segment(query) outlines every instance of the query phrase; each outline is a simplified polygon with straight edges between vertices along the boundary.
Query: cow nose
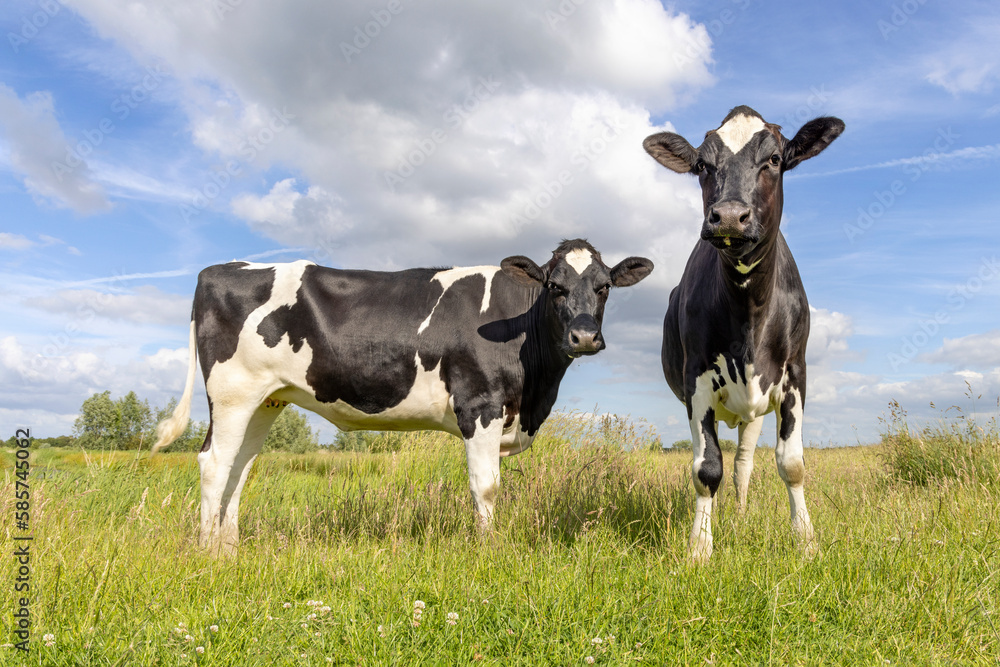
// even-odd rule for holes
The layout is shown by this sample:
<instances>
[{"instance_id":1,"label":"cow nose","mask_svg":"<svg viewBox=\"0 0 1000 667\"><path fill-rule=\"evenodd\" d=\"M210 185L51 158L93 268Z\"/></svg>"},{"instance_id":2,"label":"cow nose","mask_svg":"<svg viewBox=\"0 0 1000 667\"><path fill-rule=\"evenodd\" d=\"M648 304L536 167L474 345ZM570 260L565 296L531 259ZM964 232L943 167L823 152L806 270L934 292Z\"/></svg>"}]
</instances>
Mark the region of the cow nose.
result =
<instances>
[{"instance_id":1,"label":"cow nose","mask_svg":"<svg viewBox=\"0 0 1000 667\"><path fill-rule=\"evenodd\" d=\"M568 341L572 356L589 355L596 354L606 346L598 326L593 318L579 318L575 319L568 333Z\"/></svg>"},{"instance_id":2,"label":"cow nose","mask_svg":"<svg viewBox=\"0 0 1000 667\"><path fill-rule=\"evenodd\" d=\"M713 205L710 209L706 220L704 232L716 236L742 236L750 222L751 211L748 205L738 201L726 201Z\"/></svg>"}]
</instances>

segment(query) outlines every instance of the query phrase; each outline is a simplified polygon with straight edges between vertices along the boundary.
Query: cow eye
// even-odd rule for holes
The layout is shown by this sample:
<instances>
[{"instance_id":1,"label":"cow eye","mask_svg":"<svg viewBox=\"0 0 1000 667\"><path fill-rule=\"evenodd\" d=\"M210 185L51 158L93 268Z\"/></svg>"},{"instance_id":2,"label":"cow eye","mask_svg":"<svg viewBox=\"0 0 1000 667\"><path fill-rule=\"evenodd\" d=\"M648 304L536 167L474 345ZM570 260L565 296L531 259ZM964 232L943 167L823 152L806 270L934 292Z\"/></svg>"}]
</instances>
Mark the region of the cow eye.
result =
<instances>
[{"instance_id":1,"label":"cow eye","mask_svg":"<svg viewBox=\"0 0 1000 667\"><path fill-rule=\"evenodd\" d=\"M609 291L611 287L612 286L610 282L603 285L596 290L599 292L603 292L605 293Z\"/></svg>"},{"instance_id":2,"label":"cow eye","mask_svg":"<svg viewBox=\"0 0 1000 667\"><path fill-rule=\"evenodd\" d=\"M778 166L780 163L781 159L779 154L775 153L770 158L770 164L774 166Z\"/></svg>"},{"instance_id":3,"label":"cow eye","mask_svg":"<svg viewBox=\"0 0 1000 667\"><path fill-rule=\"evenodd\" d=\"M545 286L547 290L557 296L562 294L564 290L559 286L555 283L551 281L548 281Z\"/></svg>"},{"instance_id":4,"label":"cow eye","mask_svg":"<svg viewBox=\"0 0 1000 667\"><path fill-rule=\"evenodd\" d=\"M699 159L696 163L694 169L694 173L702 173L705 169L706 165L703 160Z\"/></svg>"}]
</instances>

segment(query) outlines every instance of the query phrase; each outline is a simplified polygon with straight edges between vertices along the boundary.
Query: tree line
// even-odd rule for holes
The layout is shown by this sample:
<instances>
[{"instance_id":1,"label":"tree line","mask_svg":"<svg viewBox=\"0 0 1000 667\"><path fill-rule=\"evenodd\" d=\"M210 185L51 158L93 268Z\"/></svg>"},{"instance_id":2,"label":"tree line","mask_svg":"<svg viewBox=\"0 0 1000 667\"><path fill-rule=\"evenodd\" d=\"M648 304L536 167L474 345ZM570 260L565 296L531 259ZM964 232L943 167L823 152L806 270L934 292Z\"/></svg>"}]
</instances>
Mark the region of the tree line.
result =
<instances>
[{"instance_id":1,"label":"tree line","mask_svg":"<svg viewBox=\"0 0 1000 667\"><path fill-rule=\"evenodd\" d=\"M140 400L133 390L118 399L112 399L110 391L93 394L83 402L73 428L73 435L34 440L38 445L82 447L86 449L115 450L149 449L156 441L156 425L172 414L178 402L174 397L162 408L152 408L147 399ZM303 413L290 406L283 410L273 425L265 441L264 452L277 450L298 453L314 451L319 447L317 437ZM186 429L165 451L199 451L204 442L208 427L207 422L189 420Z\"/></svg>"}]
</instances>

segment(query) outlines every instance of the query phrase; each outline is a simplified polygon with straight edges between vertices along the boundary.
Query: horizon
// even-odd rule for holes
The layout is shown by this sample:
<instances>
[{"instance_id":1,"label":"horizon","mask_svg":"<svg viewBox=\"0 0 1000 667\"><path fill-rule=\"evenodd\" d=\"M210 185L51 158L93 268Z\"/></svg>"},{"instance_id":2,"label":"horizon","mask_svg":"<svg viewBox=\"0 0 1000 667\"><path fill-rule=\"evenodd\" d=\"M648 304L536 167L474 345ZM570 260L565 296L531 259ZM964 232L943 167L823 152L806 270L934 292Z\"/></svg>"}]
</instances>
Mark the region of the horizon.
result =
<instances>
[{"instance_id":1,"label":"horizon","mask_svg":"<svg viewBox=\"0 0 1000 667\"><path fill-rule=\"evenodd\" d=\"M68 435L84 399L107 389L115 399L132 390L155 407L181 395L187 368L188 325L196 275L204 267L229 260L280 261L307 259L338 268L393 270L416 266L496 265L509 254L545 260L562 238L588 238L610 266L629 255L647 256L657 267L644 282L611 294L604 329L608 347L594 358L574 362L562 383L556 408L625 415L654 424L664 444L691 437L684 408L665 384L659 362L663 313L701 229L701 196L696 177L668 172L645 153L641 141L654 132L675 131L695 145L737 105L751 106L789 137L812 117L838 116L847 129L826 151L786 173L782 227L812 305L803 444L850 445L876 443L891 401L898 401L917 426L943 419L994 419L1000 411L1000 266L995 238L1000 152L1000 5L969 0L947 5L848 2L822 8L747 0L510 3L488 7L446 2L427 7L405 0L328 4L307 0L266 7L232 0L135 3L127 13L111 0L11 1L0 8L0 195L5 213L0 238L5 290L0 348L4 423L30 426L39 438ZM196 381L191 418L208 419L204 382ZM305 410L323 442L332 441L337 428ZM774 447L774 418L769 416L759 444Z\"/></svg>"}]
</instances>

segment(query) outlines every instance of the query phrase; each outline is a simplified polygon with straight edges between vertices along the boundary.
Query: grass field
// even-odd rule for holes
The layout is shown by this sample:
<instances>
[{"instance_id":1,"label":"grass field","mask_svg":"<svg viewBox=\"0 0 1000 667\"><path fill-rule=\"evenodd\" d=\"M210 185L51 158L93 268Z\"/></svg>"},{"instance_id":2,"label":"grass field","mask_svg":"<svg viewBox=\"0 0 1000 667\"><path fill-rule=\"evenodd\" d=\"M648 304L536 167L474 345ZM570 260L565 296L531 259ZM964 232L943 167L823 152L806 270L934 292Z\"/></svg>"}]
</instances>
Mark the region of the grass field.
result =
<instances>
[{"instance_id":1,"label":"grass field","mask_svg":"<svg viewBox=\"0 0 1000 667\"><path fill-rule=\"evenodd\" d=\"M1000 481L1000 449L995 428L943 427L916 434L897 419L878 446L807 451L807 500L823 551L812 560L800 556L790 535L787 496L775 470L772 450L758 449L748 512L737 516L731 487L732 454L726 455L727 484L716 520L715 553L707 566L689 565L685 553L693 506L689 453L651 453L642 432L620 422L593 433L567 417L551 420L531 451L504 462L495 532L481 539L476 533L461 442L440 434L411 434L397 453L270 454L260 458L244 493L240 521L244 539L236 560L214 560L197 549L198 473L195 454L86 453L80 450L44 449L32 452L32 647L28 665L186 665L525 664L765 664L770 665L997 664L1000 648ZM0 643L17 641L7 629L15 595L13 455L4 451L0 510L8 527L2 538L5 624ZM0 664L22 665L21 653L0 647Z\"/></svg>"}]
</instances>

